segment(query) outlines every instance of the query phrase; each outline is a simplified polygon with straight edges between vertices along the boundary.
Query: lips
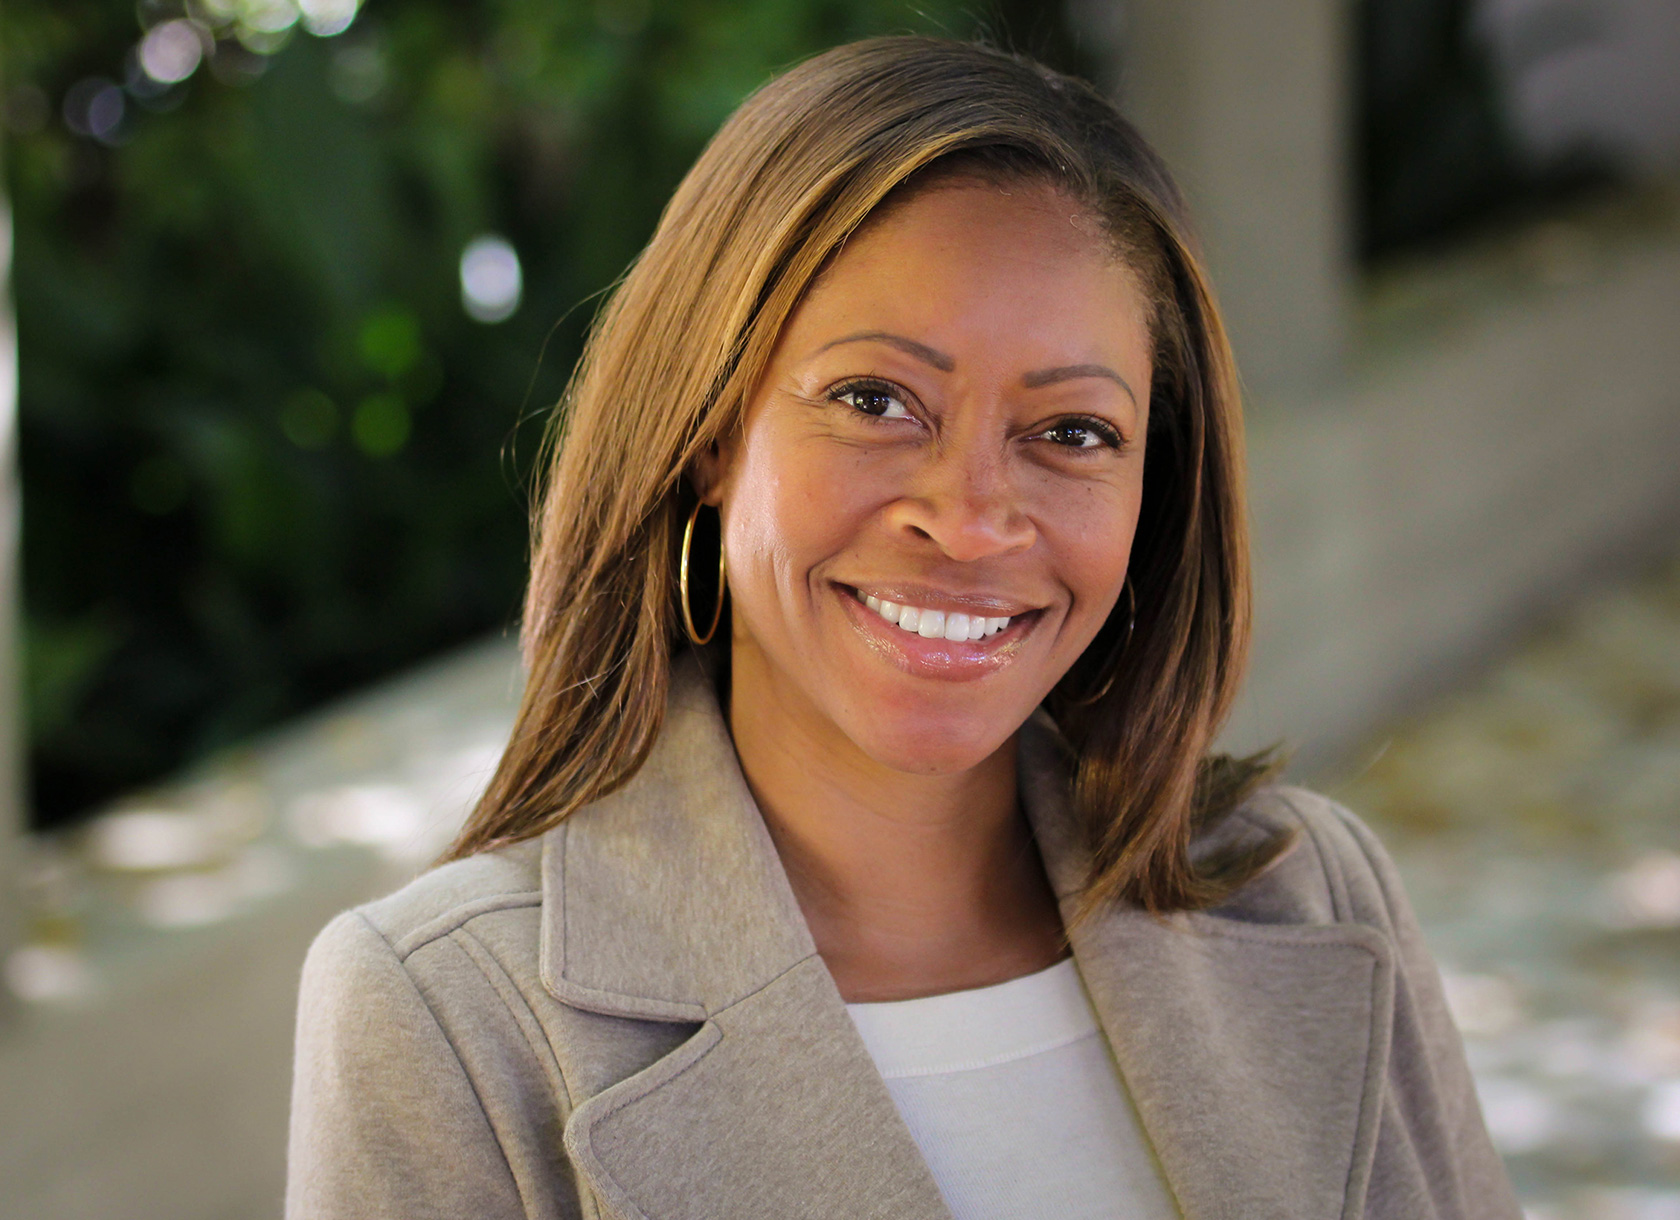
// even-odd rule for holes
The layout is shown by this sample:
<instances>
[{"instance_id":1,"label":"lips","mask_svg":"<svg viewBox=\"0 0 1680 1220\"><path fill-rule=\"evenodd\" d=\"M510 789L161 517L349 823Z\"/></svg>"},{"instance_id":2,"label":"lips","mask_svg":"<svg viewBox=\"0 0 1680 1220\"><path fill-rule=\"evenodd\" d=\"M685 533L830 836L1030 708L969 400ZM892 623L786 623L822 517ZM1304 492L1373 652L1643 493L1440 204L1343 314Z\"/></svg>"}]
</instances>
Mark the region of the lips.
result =
<instances>
[{"instance_id":1,"label":"lips","mask_svg":"<svg viewBox=\"0 0 1680 1220\"><path fill-rule=\"evenodd\" d=\"M989 651L995 645L1017 638L1037 621L1044 609L1016 598L987 593L954 593L929 587L910 585L879 586L835 584L836 591L856 606L866 622L899 629L885 633L885 638L968 645L975 651Z\"/></svg>"},{"instance_id":2,"label":"lips","mask_svg":"<svg viewBox=\"0 0 1680 1220\"><path fill-rule=\"evenodd\" d=\"M834 582L830 585L852 622L874 654L893 667L918 677L961 682L981 678L1013 663L1044 612L1017 599L988 594L952 593L923 586L906 585L863 587Z\"/></svg>"}]
</instances>

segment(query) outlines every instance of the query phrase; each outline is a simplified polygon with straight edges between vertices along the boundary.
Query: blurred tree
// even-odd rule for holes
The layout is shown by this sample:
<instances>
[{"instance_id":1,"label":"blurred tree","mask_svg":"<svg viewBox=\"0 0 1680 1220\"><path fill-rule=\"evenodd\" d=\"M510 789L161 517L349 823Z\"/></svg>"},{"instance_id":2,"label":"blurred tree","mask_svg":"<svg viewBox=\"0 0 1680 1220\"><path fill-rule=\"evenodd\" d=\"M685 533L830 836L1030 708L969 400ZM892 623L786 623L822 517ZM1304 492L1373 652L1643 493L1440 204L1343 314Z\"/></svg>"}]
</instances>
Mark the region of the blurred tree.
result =
<instances>
[{"instance_id":1,"label":"blurred tree","mask_svg":"<svg viewBox=\"0 0 1680 1220\"><path fill-rule=\"evenodd\" d=\"M356 10L354 0L142 0L136 5L105 0L10 0L0 11L9 186L15 206L27 660L35 822L48 826L329 697L514 619L524 571L524 481L543 417L574 359L593 303L645 241L669 192L721 119L769 73L829 44L887 31L985 32L1076 70L1071 43L1050 9L1020 0L992 4L981 21L959 0L499 0L473 5L420 0ZM503 296L463 301L462 253L482 237L468 281Z\"/></svg>"}]
</instances>

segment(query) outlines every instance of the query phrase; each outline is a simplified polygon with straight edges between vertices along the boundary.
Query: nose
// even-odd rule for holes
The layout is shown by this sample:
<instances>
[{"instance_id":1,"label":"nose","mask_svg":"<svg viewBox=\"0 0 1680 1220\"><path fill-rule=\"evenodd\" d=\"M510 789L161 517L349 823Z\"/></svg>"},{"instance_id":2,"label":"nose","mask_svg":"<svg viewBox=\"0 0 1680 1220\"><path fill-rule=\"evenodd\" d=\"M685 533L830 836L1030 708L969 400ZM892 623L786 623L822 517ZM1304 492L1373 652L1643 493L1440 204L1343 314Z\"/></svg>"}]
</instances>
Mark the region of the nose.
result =
<instances>
[{"instance_id":1,"label":"nose","mask_svg":"<svg viewBox=\"0 0 1680 1220\"><path fill-rule=\"evenodd\" d=\"M887 508L888 522L893 528L933 542L949 558L966 563L1028 550L1036 539L1036 529L1004 453L975 437L963 443L935 445L918 468L912 485Z\"/></svg>"}]
</instances>

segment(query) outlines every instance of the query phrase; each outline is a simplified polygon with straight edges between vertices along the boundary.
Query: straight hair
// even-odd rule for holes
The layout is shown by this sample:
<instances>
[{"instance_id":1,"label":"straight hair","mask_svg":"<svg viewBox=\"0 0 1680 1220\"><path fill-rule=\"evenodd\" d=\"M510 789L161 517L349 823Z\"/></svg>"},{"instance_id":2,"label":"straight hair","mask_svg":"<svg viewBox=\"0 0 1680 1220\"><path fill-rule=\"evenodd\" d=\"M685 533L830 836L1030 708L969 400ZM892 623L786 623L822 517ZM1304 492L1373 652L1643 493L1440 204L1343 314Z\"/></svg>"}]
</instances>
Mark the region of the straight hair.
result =
<instances>
[{"instance_id":1,"label":"straight hair","mask_svg":"<svg viewBox=\"0 0 1680 1220\"><path fill-rule=\"evenodd\" d=\"M952 174L1048 184L1091 212L1145 289L1154 362L1143 499L1129 563L1135 621L1118 608L1045 703L1069 753L1072 803L1092 859L1079 918L1118 900L1158 912L1212 906L1288 847L1281 837L1192 862L1191 839L1230 811L1270 773L1270 761L1209 754L1243 677L1250 634L1250 584L1240 401L1231 351L1176 188L1158 156L1106 100L1080 81L982 45L921 37L885 37L837 47L764 84L722 126L675 192L648 244L599 314L555 417L533 521L533 559L520 637L528 678L508 748L446 859L531 839L627 782L645 762L662 727L673 655L683 644L676 574L678 539L695 494L684 475L702 451L735 431L785 324L822 268L870 217L937 177Z\"/></svg>"}]
</instances>

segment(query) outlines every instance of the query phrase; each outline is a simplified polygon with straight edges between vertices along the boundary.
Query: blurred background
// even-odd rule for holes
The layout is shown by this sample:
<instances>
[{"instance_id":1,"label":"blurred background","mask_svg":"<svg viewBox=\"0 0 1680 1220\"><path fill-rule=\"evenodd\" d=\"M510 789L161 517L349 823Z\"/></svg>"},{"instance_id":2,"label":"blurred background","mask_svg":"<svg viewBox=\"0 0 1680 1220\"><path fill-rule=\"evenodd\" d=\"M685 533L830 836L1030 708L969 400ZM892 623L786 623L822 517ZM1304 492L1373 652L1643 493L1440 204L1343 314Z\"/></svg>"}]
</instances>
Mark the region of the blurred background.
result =
<instances>
[{"instance_id":1,"label":"blurred background","mask_svg":"<svg viewBox=\"0 0 1680 1220\"><path fill-rule=\"evenodd\" d=\"M1680 1218L1680 5L1676 0L917 0L498 0L470 6L436 0L6 0L0 7L0 233L0 688L0 1217L259 1217L279 1208L295 979L306 943L333 912L402 883L445 844L498 754L518 691L515 631L533 453L595 307L647 237L670 191L718 123L767 75L833 43L885 31L980 36L1091 79L1120 102L1181 175L1203 232L1247 386L1260 605L1254 672L1225 744L1290 743L1296 779L1329 788L1375 824L1395 853L1443 969L1493 1130L1532 1217Z\"/></svg>"}]
</instances>

